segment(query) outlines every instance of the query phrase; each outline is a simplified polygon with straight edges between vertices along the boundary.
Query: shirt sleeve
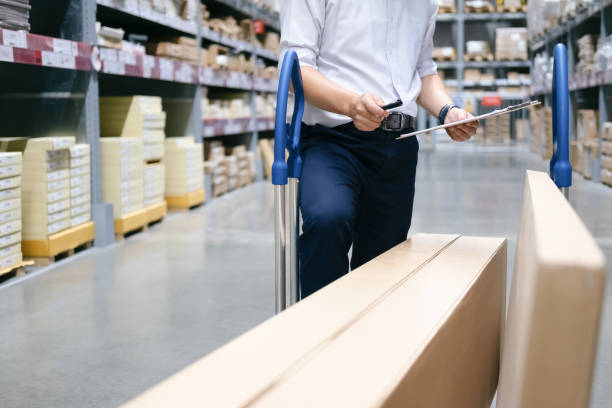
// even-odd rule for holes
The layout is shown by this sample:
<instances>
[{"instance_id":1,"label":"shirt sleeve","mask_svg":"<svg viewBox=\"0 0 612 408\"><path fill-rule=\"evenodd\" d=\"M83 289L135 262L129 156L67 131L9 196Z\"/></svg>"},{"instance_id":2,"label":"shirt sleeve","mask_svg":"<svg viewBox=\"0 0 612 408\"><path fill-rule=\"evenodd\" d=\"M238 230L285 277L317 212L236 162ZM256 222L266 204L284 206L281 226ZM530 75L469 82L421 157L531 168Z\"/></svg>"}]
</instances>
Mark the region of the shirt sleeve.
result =
<instances>
[{"instance_id":1,"label":"shirt sleeve","mask_svg":"<svg viewBox=\"0 0 612 408\"><path fill-rule=\"evenodd\" d=\"M421 78L430 75L437 74L437 66L433 59L433 54L434 44L433 40L436 23L436 18L438 11L438 7L436 5L430 18L423 42L417 66L417 70Z\"/></svg>"},{"instance_id":2,"label":"shirt sleeve","mask_svg":"<svg viewBox=\"0 0 612 408\"><path fill-rule=\"evenodd\" d=\"M317 59L319 52L320 44L325 18L325 0L284 0L282 3L280 16L281 22L281 53L279 61L279 67L282 63L284 55L289 49L296 51L301 66L309 66L317 69Z\"/></svg>"}]
</instances>

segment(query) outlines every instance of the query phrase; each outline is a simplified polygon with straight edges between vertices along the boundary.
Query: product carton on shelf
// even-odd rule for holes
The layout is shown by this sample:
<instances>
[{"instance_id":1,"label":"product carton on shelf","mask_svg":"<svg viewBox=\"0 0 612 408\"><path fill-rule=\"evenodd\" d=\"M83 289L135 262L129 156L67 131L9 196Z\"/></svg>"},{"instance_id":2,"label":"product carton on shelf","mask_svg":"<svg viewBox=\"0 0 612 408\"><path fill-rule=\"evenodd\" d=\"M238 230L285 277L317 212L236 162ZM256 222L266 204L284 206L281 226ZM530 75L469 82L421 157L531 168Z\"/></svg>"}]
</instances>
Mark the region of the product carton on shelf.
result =
<instances>
[{"instance_id":1,"label":"product carton on shelf","mask_svg":"<svg viewBox=\"0 0 612 408\"><path fill-rule=\"evenodd\" d=\"M119 219L124 215L144 209L144 164L142 139L136 138L114 138L106 137L101 139L103 191L104 200L113 204L115 219Z\"/></svg>"},{"instance_id":2,"label":"product carton on shelf","mask_svg":"<svg viewBox=\"0 0 612 408\"><path fill-rule=\"evenodd\" d=\"M24 240L45 240L55 233L60 232L70 227L69 213L70 183L70 171L69 150L75 143L75 137L44 137L28 139L19 138L3 139L0 144L4 150L23 152L23 165L21 183L21 199L20 206L22 213L22 234Z\"/></svg>"},{"instance_id":3,"label":"product carton on shelf","mask_svg":"<svg viewBox=\"0 0 612 408\"><path fill-rule=\"evenodd\" d=\"M496 60L528 60L527 35L527 28L507 27L496 29Z\"/></svg>"},{"instance_id":4,"label":"product carton on shelf","mask_svg":"<svg viewBox=\"0 0 612 408\"><path fill-rule=\"evenodd\" d=\"M203 144L195 143L192 137L166 138L165 147L166 152L165 161L165 187L167 196L181 196L203 188L204 184L203 151Z\"/></svg>"},{"instance_id":5,"label":"product carton on shelf","mask_svg":"<svg viewBox=\"0 0 612 408\"><path fill-rule=\"evenodd\" d=\"M165 187L165 164L160 162L156 163L146 164L144 170L144 203L145 207L164 201Z\"/></svg>"},{"instance_id":6,"label":"product carton on shelf","mask_svg":"<svg viewBox=\"0 0 612 408\"><path fill-rule=\"evenodd\" d=\"M70 198L71 206L70 211L71 227L75 227L91 220L91 186L90 163L90 146L87 144L77 144L70 149Z\"/></svg>"},{"instance_id":7,"label":"product carton on shelf","mask_svg":"<svg viewBox=\"0 0 612 408\"><path fill-rule=\"evenodd\" d=\"M1 169L6 168L21 169L22 165L22 153L18 152L0 152L0 269L10 268L22 262L21 243L22 219L21 196L21 170L16 175L14 170L3 172ZM12 176L5 177L1 174L11 174Z\"/></svg>"},{"instance_id":8,"label":"product carton on shelf","mask_svg":"<svg viewBox=\"0 0 612 408\"><path fill-rule=\"evenodd\" d=\"M599 134L598 127L598 111L594 110L586 109L581 109L577 111L577 139L583 141L597 139Z\"/></svg>"}]
</instances>

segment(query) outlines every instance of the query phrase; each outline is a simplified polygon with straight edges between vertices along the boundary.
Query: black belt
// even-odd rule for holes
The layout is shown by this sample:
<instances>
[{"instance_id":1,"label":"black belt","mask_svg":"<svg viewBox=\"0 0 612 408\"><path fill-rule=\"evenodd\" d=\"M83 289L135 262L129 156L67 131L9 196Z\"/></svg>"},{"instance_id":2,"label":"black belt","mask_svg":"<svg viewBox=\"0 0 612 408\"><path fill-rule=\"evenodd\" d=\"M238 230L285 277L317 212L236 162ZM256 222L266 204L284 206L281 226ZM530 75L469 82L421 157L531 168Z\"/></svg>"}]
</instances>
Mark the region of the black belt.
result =
<instances>
[{"instance_id":1,"label":"black belt","mask_svg":"<svg viewBox=\"0 0 612 408\"><path fill-rule=\"evenodd\" d=\"M380 129L387 131L401 131L416 128L416 117L405 114L398 112L390 112L388 117L384 119L381 123Z\"/></svg>"}]
</instances>

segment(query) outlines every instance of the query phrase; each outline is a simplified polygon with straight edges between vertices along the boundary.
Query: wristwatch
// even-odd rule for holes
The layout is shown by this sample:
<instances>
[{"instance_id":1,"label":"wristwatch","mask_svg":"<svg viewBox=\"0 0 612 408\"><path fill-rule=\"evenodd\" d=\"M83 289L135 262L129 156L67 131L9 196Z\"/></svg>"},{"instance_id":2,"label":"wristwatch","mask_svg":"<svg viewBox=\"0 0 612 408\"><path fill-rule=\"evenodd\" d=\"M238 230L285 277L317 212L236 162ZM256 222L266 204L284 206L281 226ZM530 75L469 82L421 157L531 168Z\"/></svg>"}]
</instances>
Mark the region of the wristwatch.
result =
<instances>
[{"instance_id":1,"label":"wristwatch","mask_svg":"<svg viewBox=\"0 0 612 408\"><path fill-rule=\"evenodd\" d=\"M449 111L454 108L459 108L460 110L460 107L454 104L446 104L440 111L438 117L439 123L440 125L444 125L445 119Z\"/></svg>"}]
</instances>

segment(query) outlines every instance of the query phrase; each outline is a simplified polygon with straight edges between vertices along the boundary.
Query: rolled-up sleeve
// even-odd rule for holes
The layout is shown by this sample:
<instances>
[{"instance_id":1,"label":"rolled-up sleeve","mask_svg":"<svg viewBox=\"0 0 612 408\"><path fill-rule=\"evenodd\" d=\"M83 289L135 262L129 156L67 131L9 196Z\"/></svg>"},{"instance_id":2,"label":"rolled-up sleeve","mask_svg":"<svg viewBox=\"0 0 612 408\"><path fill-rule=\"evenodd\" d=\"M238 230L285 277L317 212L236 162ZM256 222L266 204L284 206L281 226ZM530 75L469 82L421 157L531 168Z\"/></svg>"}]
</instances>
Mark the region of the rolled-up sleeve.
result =
<instances>
[{"instance_id":1,"label":"rolled-up sleeve","mask_svg":"<svg viewBox=\"0 0 612 408\"><path fill-rule=\"evenodd\" d=\"M438 10L437 6L436 6L430 18L423 42L417 66L418 73L421 78L430 75L437 74L437 66L433 59L433 55L434 43L433 39L434 35Z\"/></svg>"},{"instance_id":2,"label":"rolled-up sleeve","mask_svg":"<svg viewBox=\"0 0 612 408\"><path fill-rule=\"evenodd\" d=\"M300 65L317 68L317 59L319 51L321 36L325 19L325 0L283 0L281 10L281 55L280 62L281 64L285 53L290 49L296 51L300 61Z\"/></svg>"}]
</instances>

